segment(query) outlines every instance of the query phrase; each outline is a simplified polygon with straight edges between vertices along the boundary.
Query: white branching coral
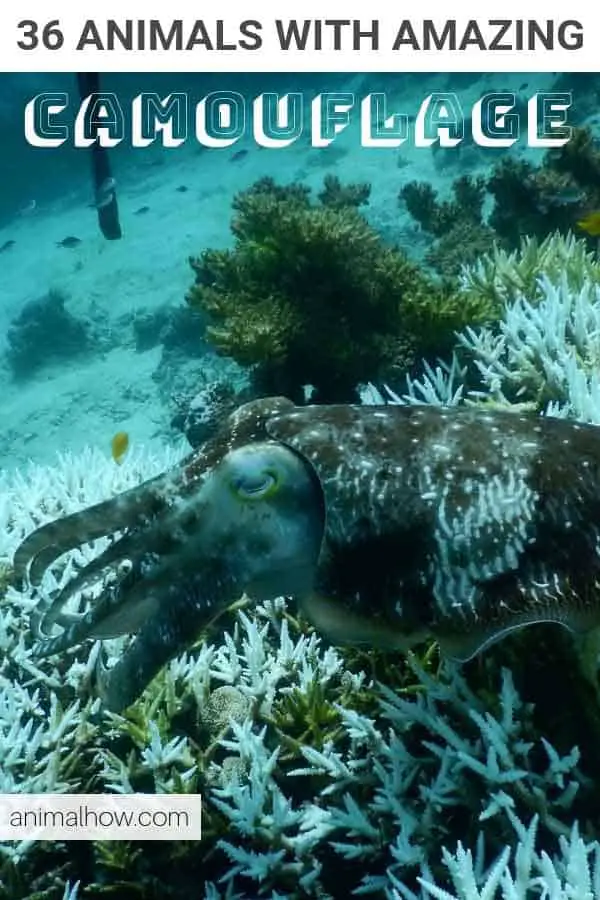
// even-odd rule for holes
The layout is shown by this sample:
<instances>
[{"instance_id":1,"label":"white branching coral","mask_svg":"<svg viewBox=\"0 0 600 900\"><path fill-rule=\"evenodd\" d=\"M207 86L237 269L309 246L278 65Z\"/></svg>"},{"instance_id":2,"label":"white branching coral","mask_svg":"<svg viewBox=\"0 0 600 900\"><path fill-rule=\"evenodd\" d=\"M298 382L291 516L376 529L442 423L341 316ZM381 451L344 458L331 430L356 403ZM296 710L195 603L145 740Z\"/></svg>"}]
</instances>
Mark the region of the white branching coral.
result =
<instances>
[{"instance_id":1,"label":"white branching coral","mask_svg":"<svg viewBox=\"0 0 600 900\"><path fill-rule=\"evenodd\" d=\"M570 291L577 293L588 283L600 285L600 265L596 254L589 251L585 242L572 234L562 235L554 233L539 243L536 238L524 237L519 248L511 253L496 246L491 253L486 254L474 265L463 267L460 274L460 291L466 297L472 296L487 300L492 308L500 310L521 296L525 296L530 302L535 303L543 297L538 277L543 273L550 282L557 283L564 278Z\"/></svg>"},{"instance_id":2,"label":"white branching coral","mask_svg":"<svg viewBox=\"0 0 600 900\"><path fill-rule=\"evenodd\" d=\"M461 289L465 294L476 293L490 301L498 310L499 320L493 325L469 327L457 335L457 351L450 364L440 362L435 368L425 363L420 378L408 378L406 393L395 392L386 386L382 393L372 385L365 386L361 394L363 403L422 403L451 406L463 403L492 403L502 406L534 409L545 414L600 424L600 260L588 251L584 242L571 236L552 235L540 244L533 239L525 238L520 249L510 254L498 249L482 258L476 266L462 269Z\"/></svg>"},{"instance_id":3,"label":"white branching coral","mask_svg":"<svg viewBox=\"0 0 600 900\"><path fill-rule=\"evenodd\" d=\"M461 270L461 290L467 295L475 293L493 303L500 314L498 325L466 329L458 338L459 344L477 370L481 384L478 390L467 392L470 399L486 399L503 404L525 402L542 412L600 424L600 263L596 254L589 252L585 243L572 235L562 236L555 233L539 244L535 239L525 238L519 250L510 254L498 249L484 257L477 265Z\"/></svg>"},{"instance_id":4,"label":"white branching coral","mask_svg":"<svg viewBox=\"0 0 600 900\"><path fill-rule=\"evenodd\" d=\"M507 900L527 900L531 897L540 897L552 900L595 900L600 897L600 844L596 841L586 843L580 836L577 824L573 826L568 837L562 836L559 841L559 851L553 859L545 852L536 850L535 844L539 820L535 815L527 827L512 813L511 818L517 843L515 849L507 845L487 871L482 870L481 859L473 858L473 853L459 842L455 853L443 850L444 863L450 875L455 893L440 887L426 878L419 878L423 893L419 897L437 900L493 900L498 897ZM417 896L398 882L392 900L418 900Z\"/></svg>"},{"instance_id":5,"label":"white branching coral","mask_svg":"<svg viewBox=\"0 0 600 900\"><path fill-rule=\"evenodd\" d=\"M481 377L484 390L474 395L491 397L500 402L528 400L550 412L600 424L600 284L585 280L578 291L572 290L565 272L554 282L543 272L537 282L540 297L536 300L519 293L506 308L497 328L469 329L459 336L460 343L472 357Z\"/></svg>"},{"instance_id":6,"label":"white branching coral","mask_svg":"<svg viewBox=\"0 0 600 900\"><path fill-rule=\"evenodd\" d=\"M420 379L407 376L407 391L401 395L385 384L382 392L374 385L370 383L362 387L360 391L361 402L365 405L377 405L387 403L405 405L427 404L446 407L460 405L465 399L465 388L464 381L467 374L467 367L461 364L454 353L449 364L440 360L434 369L426 360L423 364L423 372Z\"/></svg>"},{"instance_id":7,"label":"white branching coral","mask_svg":"<svg viewBox=\"0 0 600 900\"><path fill-rule=\"evenodd\" d=\"M0 613L0 726L1 790L6 791L106 791L202 792L207 820L206 835L190 855L202 855L206 900L262 896L292 900L362 895L404 900L493 898L496 887L510 900L526 898L523 870L540 895L565 900L572 885L597 884L596 843L573 830L580 793L587 789L576 748L561 750L535 729L532 707L521 700L508 669L496 673L486 700L471 688L455 666L438 666L435 650L407 662L399 658L376 680L365 659L328 646L297 619L283 599L252 610L241 601L224 630L171 662L125 715L104 714L85 689L97 648L81 647L67 658L32 662L27 622L33 598L7 587ZM0 555L9 560L19 539L39 522L89 505L165 468L174 458L128 460L122 468L90 451L80 459L63 457L54 469L37 469L3 478L0 489L4 525ZM130 879L137 890L155 860L140 847L113 853L97 846L96 870L100 882L118 876L120 886ZM29 842L0 849L0 882L18 880L43 850ZM50 870L48 878L71 898L93 892L62 848L60 881ZM455 396L458 370L431 372L431 391ZM67 557L48 584L50 590L62 583L72 564ZM527 828L520 822L536 823L536 852ZM83 552L91 557L104 546L99 541ZM191 865L190 884L198 877Z\"/></svg>"}]
</instances>

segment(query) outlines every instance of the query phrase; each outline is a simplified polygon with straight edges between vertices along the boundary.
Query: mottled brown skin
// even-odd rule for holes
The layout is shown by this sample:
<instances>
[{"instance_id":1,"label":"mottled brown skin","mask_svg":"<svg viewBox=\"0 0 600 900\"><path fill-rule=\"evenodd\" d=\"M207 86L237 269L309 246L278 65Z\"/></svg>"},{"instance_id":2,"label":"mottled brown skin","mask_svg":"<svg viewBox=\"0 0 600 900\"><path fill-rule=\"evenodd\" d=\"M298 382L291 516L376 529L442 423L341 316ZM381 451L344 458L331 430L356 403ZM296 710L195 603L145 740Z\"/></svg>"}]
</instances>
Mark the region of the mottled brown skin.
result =
<instances>
[{"instance_id":1,"label":"mottled brown skin","mask_svg":"<svg viewBox=\"0 0 600 900\"><path fill-rule=\"evenodd\" d=\"M317 626L335 641L405 648L427 637L435 637L448 655L464 661L513 629L529 623L554 621L582 633L600 624L600 428L557 419L471 408L443 409L427 406L295 406L281 398L271 398L240 406L216 436L172 470L113 499L38 529L19 546L13 563L17 577L38 587L45 571L66 551L102 535L125 532L67 585L59 597L42 606L32 621L41 656L60 652L84 640L135 632L135 639L114 668L101 677L101 692L109 709L121 710L134 701L162 665L193 642L205 623L244 592L255 601L281 595L294 595ZM63 613L64 604L73 594L101 579L106 586L87 612L77 618ZM64 630L49 636L56 624Z\"/></svg>"}]
</instances>

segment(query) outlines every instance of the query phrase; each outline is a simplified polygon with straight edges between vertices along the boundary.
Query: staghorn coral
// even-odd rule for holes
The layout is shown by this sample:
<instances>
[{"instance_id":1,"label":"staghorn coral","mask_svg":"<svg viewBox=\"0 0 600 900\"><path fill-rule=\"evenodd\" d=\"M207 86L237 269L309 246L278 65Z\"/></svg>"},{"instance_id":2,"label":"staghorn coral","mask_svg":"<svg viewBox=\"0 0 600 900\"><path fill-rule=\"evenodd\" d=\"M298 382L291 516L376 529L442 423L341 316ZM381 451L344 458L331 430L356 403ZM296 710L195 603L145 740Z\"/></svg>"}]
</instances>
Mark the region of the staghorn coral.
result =
<instances>
[{"instance_id":1,"label":"staghorn coral","mask_svg":"<svg viewBox=\"0 0 600 900\"><path fill-rule=\"evenodd\" d=\"M314 386L313 399L326 402L354 399L357 383L378 378L392 363L410 365L420 356L441 352L453 343L453 331L469 321L482 321L481 310L469 308L432 283L402 252L386 245L355 207L360 186L335 187L336 202L313 203L304 185L280 186L266 178L235 197L232 229L236 242L231 250L207 250L191 262L197 278L187 297L189 303L209 314L208 337L220 352L231 356L240 364L253 367L253 381L258 394L279 393L302 403L306 383Z\"/></svg>"},{"instance_id":2,"label":"staghorn coral","mask_svg":"<svg viewBox=\"0 0 600 900\"><path fill-rule=\"evenodd\" d=\"M563 233L573 229L583 210L600 207L600 147L589 128L575 127L572 132L571 138L562 148L548 150L539 167L508 156L493 169L487 183L487 189L495 199L494 208L489 218L489 224L501 239L505 239L510 247L517 246L523 234L542 239L555 231ZM581 233L582 239L588 239Z\"/></svg>"},{"instance_id":3,"label":"staghorn coral","mask_svg":"<svg viewBox=\"0 0 600 900\"><path fill-rule=\"evenodd\" d=\"M577 227L576 223L583 213L600 207L600 148L589 128L574 128L570 141L562 148L547 151L540 166L513 156L503 157L485 177L462 176L453 182L451 199L441 200L428 182L413 182L400 189L399 199L404 202L409 213L436 241L425 258L440 274L453 277L462 265L473 265L481 254L493 251L493 245L508 251L518 249L522 239L542 241L554 233L567 234ZM596 241L581 230L578 236L588 245L588 249L595 249ZM485 202L491 196L492 210L485 215Z\"/></svg>"},{"instance_id":4,"label":"staghorn coral","mask_svg":"<svg viewBox=\"0 0 600 900\"><path fill-rule=\"evenodd\" d=\"M493 169L487 182L487 188L496 202L489 217L489 224L497 236L511 248L516 246L524 234L541 238L554 231L570 227L573 223L573 213L571 204L561 202L562 196L578 195L577 185L570 178L548 170L543 166L539 167L525 160L506 157Z\"/></svg>"},{"instance_id":5,"label":"staghorn coral","mask_svg":"<svg viewBox=\"0 0 600 900\"><path fill-rule=\"evenodd\" d=\"M455 280L463 265L477 261L494 247L496 243L493 231L484 224L480 224L469 221L457 220L454 226L446 233L441 235L430 248L425 255L425 261L444 279L451 283Z\"/></svg>"},{"instance_id":6,"label":"staghorn coral","mask_svg":"<svg viewBox=\"0 0 600 900\"><path fill-rule=\"evenodd\" d=\"M539 166L511 157L505 158L493 169L486 186L494 199L494 206L487 223L510 248L516 248L524 235L542 240L554 232L566 233L575 228L582 211L597 208L600 204L600 148L589 128L574 128L570 139L562 148L549 150ZM592 247L594 242L581 231L580 237Z\"/></svg>"},{"instance_id":7,"label":"staghorn coral","mask_svg":"<svg viewBox=\"0 0 600 900\"><path fill-rule=\"evenodd\" d=\"M486 180L481 177L474 178L464 174L452 183L452 198L448 200L440 200L434 188L427 182L411 182L400 188L399 199L404 202L408 211L427 233L439 237L451 231L458 222L470 222L478 225L482 219Z\"/></svg>"},{"instance_id":8,"label":"staghorn coral","mask_svg":"<svg viewBox=\"0 0 600 900\"><path fill-rule=\"evenodd\" d=\"M553 233L541 241L525 236L516 250L510 252L497 246L489 253L484 255L473 265L464 265L460 271L459 288L462 295L483 298L498 314L519 295L524 295L533 303L539 301L543 295L540 278L544 276L554 283L565 277L568 289L577 294L586 283L600 284L600 263L595 253L589 250L586 242L569 233L565 235Z\"/></svg>"},{"instance_id":9,"label":"staghorn coral","mask_svg":"<svg viewBox=\"0 0 600 900\"><path fill-rule=\"evenodd\" d=\"M485 196L485 178L463 175L453 182L451 199L441 200L432 186L426 182L411 182L402 187L399 193L399 200L404 203L410 215L420 224L421 228L436 240L425 256L426 262L437 272L445 278L454 279L461 265L475 260L492 247L495 234L483 221L483 207Z\"/></svg>"},{"instance_id":10,"label":"staghorn coral","mask_svg":"<svg viewBox=\"0 0 600 900\"><path fill-rule=\"evenodd\" d=\"M343 185L338 177L331 174L327 174L324 179L324 183L323 188L318 195L318 199L323 205L336 208L359 207L369 202L371 188L369 183L359 183Z\"/></svg>"},{"instance_id":11,"label":"staghorn coral","mask_svg":"<svg viewBox=\"0 0 600 900\"><path fill-rule=\"evenodd\" d=\"M25 619L36 598L9 588L2 610L0 745L4 790L203 792L205 808L203 840L183 845L97 842L85 854L67 845L28 844L2 848L0 883L9 886L8 900L30 899L33 880L47 900L60 900L68 882L80 881L80 896L115 896L122 900L156 900L199 895L211 900L253 896L332 900L357 895L409 900L445 896L474 900L487 884L512 885L514 900L528 900L536 887L548 886L548 896L563 900L595 876L593 860L599 828L589 773L594 771L596 740L585 695L574 665L570 682L537 634L535 644L514 645L514 675L495 654L462 669L439 661L435 645L427 646L420 657L336 649L325 644L282 599L249 612L232 610L224 633L201 638L194 649L173 660L126 715L100 714L89 693L85 647L68 659L34 661ZM172 462L133 453L121 468L92 451L82 457L63 457L53 469L32 466L20 475L2 477L2 554L8 558L27 530L64 512L72 512L151 475ZM103 550L102 541L67 556L41 587L46 594L61 588L74 569ZM553 671L562 672L551 700L569 719L560 730L543 706ZM569 742L580 719L581 750ZM109 657L115 659L124 642L108 642ZM441 389L444 381L442 370L431 375ZM577 819L587 823L580 836L573 827Z\"/></svg>"},{"instance_id":12,"label":"staghorn coral","mask_svg":"<svg viewBox=\"0 0 600 900\"><path fill-rule=\"evenodd\" d=\"M590 128L575 128L571 138L568 143L558 150L549 151L546 159L548 167L561 174L571 177L578 186L590 192L590 198L598 204L600 197L600 147Z\"/></svg>"},{"instance_id":13,"label":"staghorn coral","mask_svg":"<svg viewBox=\"0 0 600 900\"><path fill-rule=\"evenodd\" d=\"M389 900L533 900L595 900L600 894L597 794L597 728L590 698L571 658L557 655L557 644L523 633L464 669L439 663L435 645L427 646L420 657L338 650L324 644L282 599L251 612L231 611L224 634L202 638L193 650L172 661L125 716L102 716L88 696L87 649L76 650L71 659L33 661L26 618L36 599L9 588L0 611L0 690L0 749L5 790L202 791L206 809L203 841L178 845L144 842L3 846L0 858L0 898L66 900L113 895L121 900L168 900L188 896L230 900L261 896L283 900L374 896ZM61 457L54 468L35 467L0 479L0 557L8 559L23 536L37 525L110 496L171 464L172 454L158 460L135 451L120 468L92 450L81 457ZM464 360L426 369L423 381L410 381L405 402L482 402L463 387ZM577 293L564 290L545 272L562 313L581 310L574 321L590 322L597 302L586 278ZM49 594L63 586L73 571L104 549L101 541L70 554L43 583ZM553 354L554 320L530 319L544 339L543 353ZM577 383L563 380L563 402L575 410ZM521 287L509 284L497 296L510 309ZM541 279L530 312L548 300L547 280ZM600 396L589 398L597 405L580 418L599 420ZM107 646L111 659L121 650L122 639ZM517 316L510 340L518 347L519 336ZM572 250L594 267L578 245ZM569 354L557 354L561 366Z\"/></svg>"},{"instance_id":14,"label":"staghorn coral","mask_svg":"<svg viewBox=\"0 0 600 900\"><path fill-rule=\"evenodd\" d=\"M518 251L508 252L497 247L472 266L462 266L458 293L487 304L493 323L479 327L468 327L458 335L458 348L450 364L441 361L435 369L426 363L420 377L407 377L407 392L403 393L388 388L382 393L370 384L363 389L363 402L428 403L453 407L463 402L539 411L600 424L600 386L597 375L600 352L600 263L585 242L571 235L552 234L540 243L535 238L524 238Z\"/></svg>"},{"instance_id":15,"label":"staghorn coral","mask_svg":"<svg viewBox=\"0 0 600 900\"><path fill-rule=\"evenodd\" d=\"M600 264L583 241L554 234L540 244L533 239L524 239L519 252L510 254L500 251L483 258L476 267L466 267L461 274L462 289L468 294L484 296L502 312L498 327L468 328L459 338L460 345L474 362L480 375L485 395L500 403L527 402L537 409L596 423L600 422L598 366L600 361Z\"/></svg>"}]
</instances>

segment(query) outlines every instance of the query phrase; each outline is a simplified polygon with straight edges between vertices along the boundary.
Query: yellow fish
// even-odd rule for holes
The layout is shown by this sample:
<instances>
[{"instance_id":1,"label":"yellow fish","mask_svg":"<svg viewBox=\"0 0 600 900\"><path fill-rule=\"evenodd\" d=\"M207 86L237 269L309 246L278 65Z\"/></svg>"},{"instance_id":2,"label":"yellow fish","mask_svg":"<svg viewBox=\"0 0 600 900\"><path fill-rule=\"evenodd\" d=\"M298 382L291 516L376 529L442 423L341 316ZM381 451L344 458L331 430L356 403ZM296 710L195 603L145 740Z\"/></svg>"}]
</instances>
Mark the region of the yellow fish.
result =
<instances>
[{"instance_id":1,"label":"yellow fish","mask_svg":"<svg viewBox=\"0 0 600 900\"><path fill-rule=\"evenodd\" d=\"M576 223L579 228L593 237L600 237L600 211L593 211L580 220Z\"/></svg>"},{"instance_id":2,"label":"yellow fish","mask_svg":"<svg viewBox=\"0 0 600 900\"><path fill-rule=\"evenodd\" d=\"M111 455L115 462L119 465L121 464L129 446L129 436L127 432L122 431L115 434L111 442Z\"/></svg>"}]
</instances>

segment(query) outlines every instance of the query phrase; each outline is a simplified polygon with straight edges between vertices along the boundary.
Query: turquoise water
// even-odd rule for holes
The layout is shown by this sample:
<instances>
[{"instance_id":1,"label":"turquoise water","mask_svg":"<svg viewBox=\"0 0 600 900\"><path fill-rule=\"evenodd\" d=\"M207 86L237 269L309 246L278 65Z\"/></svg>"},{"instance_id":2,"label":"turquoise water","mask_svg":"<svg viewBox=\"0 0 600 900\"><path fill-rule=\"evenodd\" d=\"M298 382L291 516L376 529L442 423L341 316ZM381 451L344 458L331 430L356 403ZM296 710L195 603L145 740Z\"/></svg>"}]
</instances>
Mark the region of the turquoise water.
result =
<instances>
[{"instance_id":1,"label":"turquoise water","mask_svg":"<svg viewBox=\"0 0 600 900\"><path fill-rule=\"evenodd\" d=\"M381 897L387 900L534 898L600 900L597 646L555 625L587 630L597 606L597 431L561 422L542 447L537 413L600 425L598 384L600 184L598 75L509 75L101 76L108 111L124 113L124 138L102 151L75 145L81 86L74 75L0 75L0 793L202 793L205 834L201 842L56 842L0 846L0 899L315 898ZM293 416L255 457L253 424L226 416L242 404L274 395L319 406L344 404L297 438ZM187 98L187 129L177 146L132 146L136 97ZM526 123L542 111L538 95L570 100L567 122L590 142L572 152L528 145L541 134ZM257 97L292 95L300 116L279 133L258 128ZM418 640L413 656L368 604L390 585L403 587L392 612ZM205 446L219 462L247 426L249 436L229 478L204 489ZM484 97L515 106L499 124L482 114L482 133L492 145L519 123L513 146L484 146L472 126ZM271 531L248 511L257 496L274 497L290 483L296 489ZM387 413L347 412L393 399L398 458L386 456ZM319 583L300 609L279 594L303 593L322 539L330 540L319 562ZM217 94L231 104L232 121L202 120L202 100ZM437 406L483 405L478 422L455 411L407 413L416 400ZM208 621L248 588L265 601ZM420 414L442 430L439 444L417 438ZM460 593L493 582L485 611ZM60 107L46 126L38 116L42 93ZM511 635L528 600L535 625ZM422 140L448 124L452 147ZM387 528L405 515L410 525L390 543ZM112 678L101 693L100 640ZM343 614L328 605L327 587L344 595ZM367 475L383 458L383 483ZM344 640L359 637L367 646L348 650ZM26 140L27 108L36 127ZM192 469L176 467L192 451Z\"/></svg>"},{"instance_id":2,"label":"turquoise water","mask_svg":"<svg viewBox=\"0 0 600 900\"><path fill-rule=\"evenodd\" d=\"M191 133L182 146L166 149L157 144L133 150L127 138L108 152L115 180L123 238L111 242L103 238L97 220L90 151L73 147L73 134L60 148L30 147L24 138L24 107L40 90L66 92L70 105L58 121L72 124L79 100L74 76L2 75L0 85L2 125L0 217L0 241L3 278L0 323L2 369L0 452L5 465L11 469L29 459L48 462L58 450L81 450L87 443L106 451L114 431L126 429L137 444L163 445L176 438L171 427L175 395L190 393L226 363L206 350L201 324L183 329L167 349L158 339L141 350L134 333L134 317L149 313L176 318L193 279L187 258L207 248L229 247L232 196L266 175L285 183L297 180L318 191L325 175L333 174L345 182L370 182L371 196L363 212L388 242L398 242L418 259L427 251L429 239L397 200L398 192L407 181L425 179L444 192L459 174L483 172L507 151L476 147L466 138L462 146L441 150L414 147L412 137L399 148L361 148L357 101L372 92L385 94L390 112L407 114L412 126L422 101L433 91L456 92L467 121L472 104L488 91L510 90L523 99L553 84L551 76L509 75L502 76L455 75L351 77L248 77L242 85L232 76L106 76L102 88L115 93L126 113L136 92L188 93L191 107L212 90L241 92L249 101L266 91L301 93L307 118L311 101L321 92L351 91L357 99L350 126L327 148L312 148L309 120L301 137L284 150L259 148L250 133L226 150L202 147ZM85 347L53 345L52 316L38 323L30 365L25 351L17 374L6 357L7 335L26 305L46 296L50 290L62 295L67 313L92 333ZM594 117L593 91L585 76L574 76L574 102L584 121ZM521 137L515 152L536 160L541 151L527 150ZM68 237L78 238L75 246L59 246Z\"/></svg>"}]
</instances>

